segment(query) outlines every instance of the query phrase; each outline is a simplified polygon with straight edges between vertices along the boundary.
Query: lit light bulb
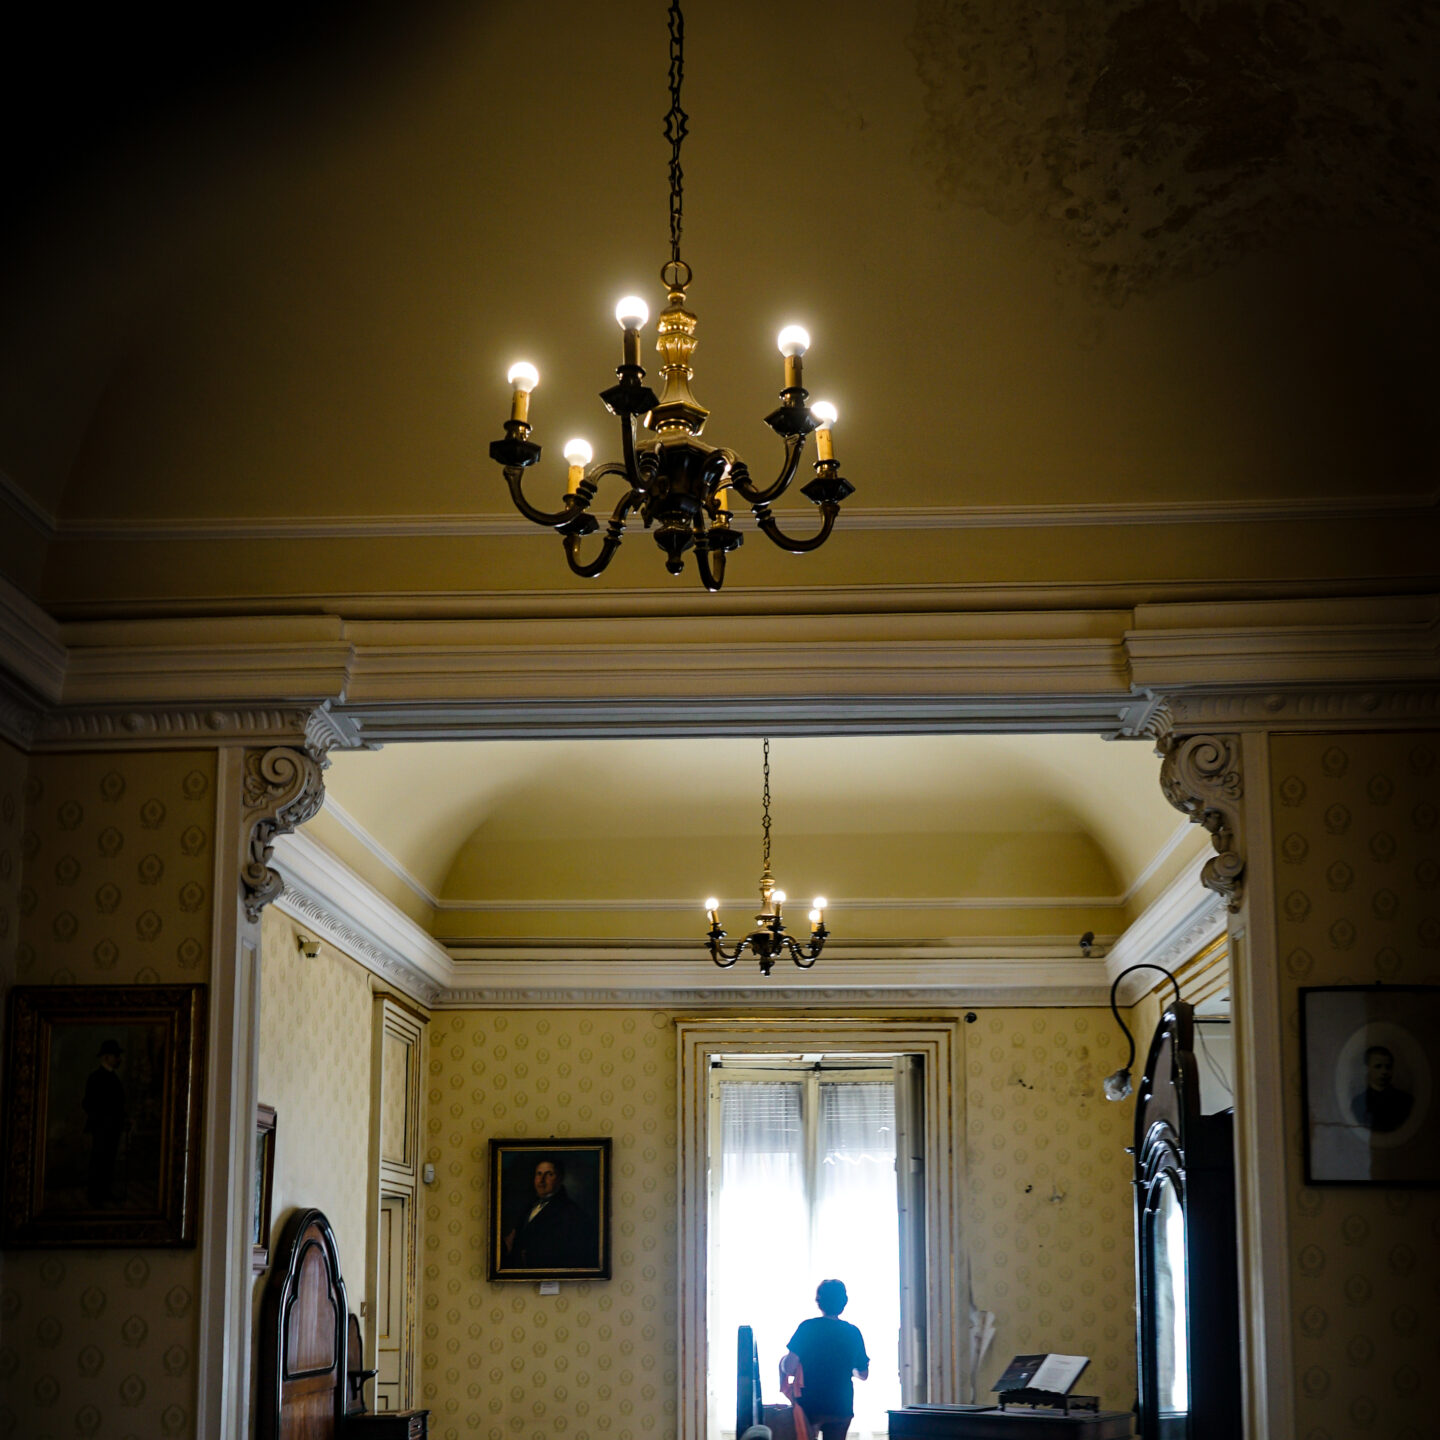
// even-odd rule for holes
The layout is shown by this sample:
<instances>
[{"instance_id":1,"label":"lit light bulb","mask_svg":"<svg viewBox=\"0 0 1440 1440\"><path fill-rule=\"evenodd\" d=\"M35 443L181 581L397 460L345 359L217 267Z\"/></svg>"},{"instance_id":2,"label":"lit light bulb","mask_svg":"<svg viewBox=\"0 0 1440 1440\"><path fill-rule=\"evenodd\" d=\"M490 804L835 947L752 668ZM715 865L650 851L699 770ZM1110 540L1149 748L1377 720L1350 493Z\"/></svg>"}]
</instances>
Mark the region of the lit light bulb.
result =
<instances>
[{"instance_id":1,"label":"lit light bulb","mask_svg":"<svg viewBox=\"0 0 1440 1440\"><path fill-rule=\"evenodd\" d=\"M629 295L622 298L617 304L615 310L616 319L622 328L638 330L644 327L649 317L649 307L642 297Z\"/></svg>"},{"instance_id":2,"label":"lit light bulb","mask_svg":"<svg viewBox=\"0 0 1440 1440\"><path fill-rule=\"evenodd\" d=\"M813 926L818 926L821 922L823 917L822 912L819 908L812 908L809 913L809 919Z\"/></svg>"},{"instance_id":3,"label":"lit light bulb","mask_svg":"<svg viewBox=\"0 0 1440 1440\"><path fill-rule=\"evenodd\" d=\"M828 900L823 896L816 896L812 903L816 910L822 911L828 906Z\"/></svg>"},{"instance_id":4,"label":"lit light bulb","mask_svg":"<svg viewBox=\"0 0 1440 1440\"><path fill-rule=\"evenodd\" d=\"M810 335L803 327L796 325L788 325L782 329L778 337L778 346L780 353L788 359L803 356L811 345Z\"/></svg>"},{"instance_id":5,"label":"lit light bulb","mask_svg":"<svg viewBox=\"0 0 1440 1440\"><path fill-rule=\"evenodd\" d=\"M817 457L820 462L834 461L831 427L839 417L836 408L830 401L821 400L816 402L810 407L812 416L821 422L816 432Z\"/></svg>"},{"instance_id":6,"label":"lit light bulb","mask_svg":"<svg viewBox=\"0 0 1440 1440\"><path fill-rule=\"evenodd\" d=\"M774 904L778 906L784 903L787 898L786 893L782 890L774 890L772 897Z\"/></svg>"},{"instance_id":7,"label":"lit light bulb","mask_svg":"<svg viewBox=\"0 0 1440 1440\"><path fill-rule=\"evenodd\" d=\"M808 332L798 325L790 325L783 328L778 337L778 347L784 359L785 388L787 392L800 390L802 386L802 357L809 348L810 340ZM794 403L798 397L786 396L787 403Z\"/></svg>"},{"instance_id":8,"label":"lit light bulb","mask_svg":"<svg viewBox=\"0 0 1440 1440\"><path fill-rule=\"evenodd\" d=\"M567 442L563 452L569 466L567 480L567 494L577 493L583 477L585 467L589 465L593 457L593 450L589 443L582 438L576 437Z\"/></svg>"},{"instance_id":9,"label":"lit light bulb","mask_svg":"<svg viewBox=\"0 0 1440 1440\"><path fill-rule=\"evenodd\" d=\"M525 361L518 361L509 368L507 379L513 388L511 421L528 425L528 408L530 392L539 384L539 372L533 365Z\"/></svg>"},{"instance_id":10,"label":"lit light bulb","mask_svg":"<svg viewBox=\"0 0 1440 1440\"><path fill-rule=\"evenodd\" d=\"M705 909L712 914L718 911L719 902L717 897L708 897L705 902Z\"/></svg>"}]
</instances>

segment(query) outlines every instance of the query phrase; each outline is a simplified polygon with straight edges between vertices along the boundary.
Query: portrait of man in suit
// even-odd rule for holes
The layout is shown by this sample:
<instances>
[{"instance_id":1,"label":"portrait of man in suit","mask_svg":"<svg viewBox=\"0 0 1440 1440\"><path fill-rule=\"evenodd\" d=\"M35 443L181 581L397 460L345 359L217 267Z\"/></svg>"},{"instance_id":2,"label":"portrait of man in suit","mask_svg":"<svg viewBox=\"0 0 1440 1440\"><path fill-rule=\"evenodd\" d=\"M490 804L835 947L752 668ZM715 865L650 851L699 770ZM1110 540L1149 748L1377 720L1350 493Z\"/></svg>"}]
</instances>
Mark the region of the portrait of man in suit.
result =
<instances>
[{"instance_id":1,"label":"portrait of man in suit","mask_svg":"<svg viewBox=\"0 0 1440 1440\"><path fill-rule=\"evenodd\" d=\"M493 1142L492 1174L496 1190L494 1201L492 1278L553 1276L608 1276L608 1140L574 1142Z\"/></svg>"}]
</instances>

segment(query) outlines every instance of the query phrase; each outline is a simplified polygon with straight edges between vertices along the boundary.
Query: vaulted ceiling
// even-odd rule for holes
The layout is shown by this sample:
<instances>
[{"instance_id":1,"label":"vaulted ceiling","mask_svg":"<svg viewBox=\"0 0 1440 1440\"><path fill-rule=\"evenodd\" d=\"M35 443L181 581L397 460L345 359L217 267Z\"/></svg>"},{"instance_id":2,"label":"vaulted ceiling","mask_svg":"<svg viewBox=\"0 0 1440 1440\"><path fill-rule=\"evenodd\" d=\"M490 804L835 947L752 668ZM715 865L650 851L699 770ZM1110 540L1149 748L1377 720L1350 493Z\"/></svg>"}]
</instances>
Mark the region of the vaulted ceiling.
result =
<instances>
[{"instance_id":1,"label":"vaulted ceiling","mask_svg":"<svg viewBox=\"0 0 1440 1440\"><path fill-rule=\"evenodd\" d=\"M1433 578L1435 352L1435 17L1412 7L1120 4L872 4L692 0L687 21L686 248L700 323L696 392L713 413L706 438L739 449L763 476L775 445L760 423L782 381L773 334L790 319L811 328L810 383L839 404L838 451L857 492L826 550L795 560L751 535L712 614L759 596L779 607L874 601L983 608L1419 588ZM620 355L610 306L627 289L664 301L655 275L666 249L664 8L559 4L259 7L244 34L218 12L181 37L180 60L162 67L145 28L87 32L37 18L19 35L8 139L16 180L0 292L0 470L15 523L0 527L0 568L62 617L270 610L381 613L524 612L558 596L623 607L694 607L693 574L672 583L642 532L594 586L567 573L554 538L517 522L486 448L506 414L505 367L523 352L543 371L533 414L547 452L538 491L559 492L561 444L575 431L614 445L596 396Z\"/></svg>"},{"instance_id":2,"label":"vaulted ceiling","mask_svg":"<svg viewBox=\"0 0 1440 1440\"><path fill-rule=\"evenodd\" d=\"M755 739L441 743L337 755L327 776L327 807L307 831L444 941L697 941L704 929L703 898L722 896L730 931L743 934L755 909L761 857L761 744ZM777 739L772 746L773 868L802 932L811 895L826 894L836 940L1045 946L1078 956L1078 936L1091 929L1106 943L1124 930L1202 848L1207 838L1165 803L1151 747L1082 736L866 736Z\"/></svg>"}]
</instances>

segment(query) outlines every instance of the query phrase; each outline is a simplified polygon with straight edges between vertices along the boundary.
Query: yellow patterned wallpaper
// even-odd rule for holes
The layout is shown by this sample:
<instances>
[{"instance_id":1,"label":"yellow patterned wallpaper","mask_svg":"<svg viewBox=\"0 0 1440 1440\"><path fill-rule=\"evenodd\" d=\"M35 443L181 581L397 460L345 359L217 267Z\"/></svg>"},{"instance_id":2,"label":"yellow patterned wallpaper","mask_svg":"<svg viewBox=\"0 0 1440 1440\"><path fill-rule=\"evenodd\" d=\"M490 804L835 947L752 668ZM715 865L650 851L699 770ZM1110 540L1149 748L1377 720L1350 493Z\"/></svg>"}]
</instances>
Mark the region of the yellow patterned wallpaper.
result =
<instances>
[{"instance_id":1,"label":"yellow patterned wallpaper","mask_svg":"<svg viewBox=\"0 0 1440 1440\"><path fill-rule=\"evenodd\" d=\"M1401 734L1275 735L1271 743L1278 936L1284 989L1286 1100L1298 1437L1302 1440L1421 1440L1434 1435L1435 1305L1440 1296L1440 1193L1389 1188L1334 1188L1303 1185L1298 987L1371 983L1440 984L1440 735Z\"/></svg>"},{"instance_id":2,"label":"yellow patterned wallpaper","mask_svg":"<svg viewBox=\"0 0 1440 1440\"><path fill-rule=\"evenodd\" d=\"M296 937L303 928L272 906L262 914L261 1005L258 1099L277 1110L276 1148L271 1239L277 1239L285 1218L296 1208L321 1208L334 1228L352 1310L358 1314L365 1291L366 1174L368 1165L373 1005L368 972L327 941L313 961L300 952ZM269 1272L256 1278L256 1303Z\"/></svg>"},{"instance_id":3,"label":"yellow patterned wallpaper","mask_svg":"<svg viewBox=\"0 0 1440 1440\"><path fill-rule=\"evenodd\" d=\"M1076 1390L1101 1396L1103 1409L1129 1409L1136 1395L1132 1163L1124 1148L1132 1142L1133 1104L1106 1102L1100 1084L1124 1060L1124 1040L1107 1009L976 1009L977 1021L963 1027L967 1070L967 1127L964 1179L974 1304L996 1315L996 1335L977 1376L977 1399L983 1399L1013 1354L1055 1351L1092 1357Z\"/></svg>"},{"instance_id":4,"label":"yellow patterned wallpaper","mask_svg":"<svg viewBox=\"0 0 1440 1440\"><path fill-rule=\"evenodd\" d=\"M617 1440L670 1437L675 1430L676 1152L675 1016L660 1011L437 1012L430 1033L426 1159L436 1164L437 1183L425 1191L421 1404L432 1408L431 1433L441 1440L492 1440L605 1434ZM1071 1349L1095 1357L1084 1386L1120 1408L1129 1407L1135 1391L1129 1144L1132 1107L1104 1102L1099 1081L1117 1063L1109 1013L1096 1010L979 1010L976 1024L963 1027L969 1070L968 1209L977 1303L998 1313L998 1334L982 1371L988 1384L1017 1349ZM491 1284L486 1277L488 1141L493 1137L612 1135L615 1143L615 1265L613 1281L563 1285L561 1295L541 1297L533 1284Z\"/></svg>"},{"instance_id":5,"label":"yellow patterned wallpaper","mask_svg":"<svg viewBox=\"0 0 1440 1440\"><path fill-rule=\"evenodd\" d=\"M425 1190L421 1334L422 1400L431 1410L431 1435L441 1440L521 1440L530 1437L673 1437L676 1424L676 1070L674 1026L669 1014L631 1011L439 1012L430 1031L427 1159L436 1165L436 1184ZM487 1162L490 1137L613 1136L613 1280L564 1284L558 1296L540 1296L534 1284L487 1282Z\"/></svg>"},{"instance_id":6,"label":"yellow patterned wallpaper","mask_svg":"<svg viewBox=\"0 0 1440 1440\"><path fill-rule=\"evenodd\" d=\"M208 980L216 773L213 753L148 753L32 756L26 786L17 982L28 984L194 983ZM0 1311L0 1435L37 1440L154 1440L193 1434L199 1259L196 1251L137 1250L13 1251L6 1255ZM0 785L0 817L8 791Z\"/></svg>"}]
</instances>

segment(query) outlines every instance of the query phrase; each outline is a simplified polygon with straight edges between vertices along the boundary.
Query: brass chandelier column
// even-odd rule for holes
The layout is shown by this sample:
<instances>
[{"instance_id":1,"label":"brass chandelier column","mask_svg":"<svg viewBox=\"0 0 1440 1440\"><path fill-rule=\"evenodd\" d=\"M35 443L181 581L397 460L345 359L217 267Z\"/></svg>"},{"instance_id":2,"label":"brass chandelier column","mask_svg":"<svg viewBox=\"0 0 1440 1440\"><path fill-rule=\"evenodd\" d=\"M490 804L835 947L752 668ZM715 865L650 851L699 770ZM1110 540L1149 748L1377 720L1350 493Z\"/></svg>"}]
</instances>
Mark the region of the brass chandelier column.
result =
<instances>
[{"instance_id":1,"label":"brass chandelier column","mask_svg":"<svg viewBox=\"0 0 1440 1440\"><path fill-rule=\"evenodd\" d=\"M664 125L670 145L670 258L660 271L669 301L657 324L662 392L657 397L640 362L640 334L650 315L642 298L627 296L615 308L623 336L617 383L600 394L601 401L620 422L621 460L593 464L593 447L579 438L565 445L569 482L559 510L540 510L523 496L524 473L541 459L541 447L530 439L529 398L540 381L536 367L522 360L508 371L514 399L504 438L491 443L490 454L502 467L515 507L528 519L559 533L570 570L589 579L600 575L613 560L633 511L653 534L672 575L683 573L685 552L693 550L702 585L713 593L723 586L727 556L743 543L743 535L732 526L732 494L749 504L759 530L780 548L798 554L816 549L829 538L842 502L853 492L834 455L832 428L838 416L834 406L822 400L810 405L802 380L802 359L811 341L801 326L785 326L777 340L784 360L784 383L778 408L764 422L784 441L784 455L775 481L757 486L737 452L700 441L709 413L691 392L697 316L686 305L693 271L680 255L683 224L682 147L689 121L681 103L684 63L684 21L678 2L669 8L671 106ZM792 484L812 430L818 443L813 477L800 491L822 512L819 531L799 539L782 531L771 510ZM613 475L627 487L609 517L597 552L588 562L580 557L581 542L601 529L590 509L602 482ZM656 438L642 441L636 431L640 424Z\"/></svg>"}]
</instances>

